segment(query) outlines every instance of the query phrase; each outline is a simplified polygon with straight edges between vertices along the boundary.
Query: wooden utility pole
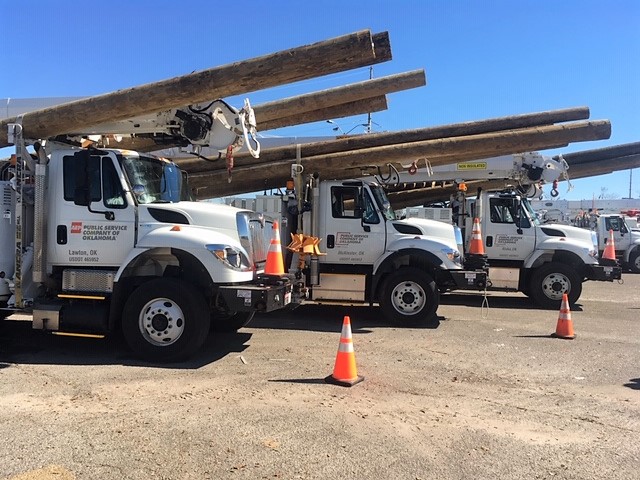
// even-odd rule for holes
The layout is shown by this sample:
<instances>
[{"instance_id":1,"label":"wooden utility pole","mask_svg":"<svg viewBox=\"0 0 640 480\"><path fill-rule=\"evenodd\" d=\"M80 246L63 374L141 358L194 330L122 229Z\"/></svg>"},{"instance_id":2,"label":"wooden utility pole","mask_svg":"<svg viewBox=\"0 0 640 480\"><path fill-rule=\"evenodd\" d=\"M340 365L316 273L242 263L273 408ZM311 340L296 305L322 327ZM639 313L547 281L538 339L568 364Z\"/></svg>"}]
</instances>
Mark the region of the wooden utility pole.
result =
<instances>
[{"instance_id":1,"label":"wooden utility pole","mask_svg":"<svg viewBox=\"0 0 640 480\"><path fill-rule=\"evenodd\" d=\"M469 135L475 135L511 129L526 128L585 119L589 119L589 107L574 107L570 108L524 114L424 128L399 131L346 136L341 138L302 144L300 148L302 157L309 157L333 153L398 144ZM287 145L262 151L259 160L246 153L240 153L235 156L235 167L239 167L288 160L295 160L297 153L297 145ZM226 170L224 163L213 163L189 157L174 159L182 168L191 173L216 170Z\"/></svg>"},{"instance_id":2,"label":"wooden utility pole","mask_svg":"<svg viewBox=\"0 0 640 480\"><path fill-rule=\"evenodd\" d=\"M258 116L256 118L258 131L263 131L314 122L357 115L369 112L375 112L387 109L387 98L383 95L335 105L315 110L301 111L297 112L291 111L290 115L286 117L275 118L271 120L262 121Z\"/></svg>"},{"instance_id":3,"label":"wooden utility pole","mask_svg":"<svg viewBox=\"0 0 640 480\"><path fill-rule=\"evenodd\" d=\"M320 42L161 81L75 101L24 114L21 119L26 138L43 139L62 134L82 133L90 121L92 125L122 120L169 109L245 93L382 62L392 59L387 32L374 35L367 29L353 33ZM17 122L16 117L0 121L0 147L7 147L7 124Z\"/></svg>"},{"instance_id":4,"label":"wooden utility pole","mask_svg":"<svg viewBox=\"0 0 640 480\"><path fill-rule=\"evenodd\" d=\"M611 126L607 120L577 122L559 125L551 125L458 137L454 137L369 148L301 158L300 163L307 174L318 172L323 179L340 179L361 176L361 167L369 165L383 165L400 162L409 163L415 160L426 158L434 166L500 155L551 148L573 142L605 139L610 136ZM291 174L292 160L286 160L234 169L232 181L228 183L226 171L217 170L191 175L190 182L195 189L198 198L209 198L282 187Z\"/></svg>"},{"instance_id":5,"label":"wooden utility pole","mask_svg":"<svg viewBox=\"0 0 640 480\"><path fill-rule=\"evenodd\" d=\"M636 142L632 143L624 144L614 146L588 150L577 152L567 153L562 155L569 165L572 166L584 163L589 163L595 161L601 161L611 159L615 159L626 156L640 154L640 142Z\"/></svg>"},{"instance_id":6,"label":"wooden utility pole","mask_svg":"<svg viewBox=\"0 0 640 480\"><path fill-rule=\"evenodd\" d=\"M426 78L424 70L412 71L364 81L311 93L269 102L255 106L254 111L258 124L280 118L298 115L302 112L315 111L343 104L385 95L389 93L415 88L426 85Z\"/></svg>"}]
</instances>

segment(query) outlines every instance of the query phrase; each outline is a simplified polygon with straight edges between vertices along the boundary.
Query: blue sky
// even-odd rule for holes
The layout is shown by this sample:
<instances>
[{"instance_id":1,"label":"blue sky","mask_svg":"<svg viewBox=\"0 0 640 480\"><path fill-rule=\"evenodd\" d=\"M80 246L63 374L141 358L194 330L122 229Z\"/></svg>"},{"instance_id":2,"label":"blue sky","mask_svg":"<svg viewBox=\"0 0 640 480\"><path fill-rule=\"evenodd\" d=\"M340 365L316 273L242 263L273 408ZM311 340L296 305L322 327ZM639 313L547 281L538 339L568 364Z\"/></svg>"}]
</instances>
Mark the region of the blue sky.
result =
<instances>
[{"instance_id":1,"label":"blue sky","mask_svg":"<svg viewBox=\"0 0 640 480\"><path fill-rule=\"evenodd\" d=\"M97 95L302 45L367 28L374 32L389 31L394 60L374 67L374 77L425 68L428 86L389 95L389 110L373 114L374 131L407 129L577 106L590 106L592 119L610 119L613 133L607 141L575 143L564 149L542 152L549 155L640 141L640 0L495 1L447 0L437 1L265 1L225 2L198 0L108 0L80 1L0 0L0 23L4 40L0 55L0 98L16 98ZM370 69L364 68L246 95L254 104L368 79ZM574 182L570 193L563 183L559 199L589 199L604 192L618 198L628 197L630 172L626 171ZM267 132L271 135L296 136L332 135L331 126L324 122ZM365 115L337 120L343 131L362 132ZM640 169L633 170L632 198L640 198ZM233 98L232 103L240 108L243 99Z\"/></svg>"}]
</instances>

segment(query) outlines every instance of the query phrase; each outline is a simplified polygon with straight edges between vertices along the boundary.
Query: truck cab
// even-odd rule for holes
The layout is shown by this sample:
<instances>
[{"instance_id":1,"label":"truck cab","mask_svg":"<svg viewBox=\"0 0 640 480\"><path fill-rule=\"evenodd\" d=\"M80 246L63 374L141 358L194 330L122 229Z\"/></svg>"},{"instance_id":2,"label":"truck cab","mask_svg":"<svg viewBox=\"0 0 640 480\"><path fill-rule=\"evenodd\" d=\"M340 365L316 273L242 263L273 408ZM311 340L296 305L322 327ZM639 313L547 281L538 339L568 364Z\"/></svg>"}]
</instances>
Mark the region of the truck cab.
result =
<instances>
[{"instance_id":1,"label":"truck cab","mask_svg":"<svg viewBox=\"0 0 640 480\"><path fill-rule=\"evenodd\" d=\"M640 231L634 230L623 215L613 214L601 214L597 217L596 226L596 230L598 241L598 249L601 255L610 239L612 231L615 247L616 257L624 267L635 273L640 273Z\"/></svg>"},{"instance_id":2,"label":"truck cab","mask_svg":"<svg viewBox=\"0 0 640 480\"><path fill-rule=\"evenodd\" d=\"M471 241L471 219L479 216L484 247L490 265L489 274L492 289L522 291L542 306L549 308L559 308L563 294L567 293L570 303L575 303L580 296L584 280L601 280L610 281L621 278L620 268L598 265L597 241L594 234L586 230L575 227L557 224L541 224L528 199L520 196L514 191L500 192L482 192L478 200L470 200L471 215L466 218L466 246Z\"/></svg>"},{"instance_id":3,"label":"truck cab","mask_svg":"<svg viewBox=\"0 0 640 480\"><path fill-rule=\"evenodd\" d=\"M3 271L0 281L0 300L7 311L25 311L33 313L33 328L60 333L104 335L121 328L129 345L136 354L152 360L171 361L191 355L202 345L209 329L231 331L246 325L257 311L270 311L282 308L291 301L291 284L286 276L264 275L264 267L272 232L272 220L254 212L216 204L192 201L186 175L173 162L153 156L125 150L103 149L53 149L49 155L21 173L12 165L5 166L0 179L0 186L9 200L2 219L12 228L9 235L3 234L0 261Z\"/></svg>"},{"instance_id":4,"label":"truck cab","mask_svg":"<svg viewBox=\"0 0 640 480\"><path fill-rule=\"evenodd\" d=\"M486 284L486 271L463 271L460 248L462 237L454 226L423 219L398 220L382 187L375 182L361 180L327 181L310 181L304 191L314 193L304 196L309 202L302 202L302 211L297 206L299 193L284 198L289 216L286 223L292 230L301 225L301 230L321 239L322 254L312 259L307 278L310 299L319 302L344 302L379 303L386 317L400 324L417 324L432 320L439 304L439 293L453 289L483 289ZM298 217L301 213L303 218L301 224ZM293 261L289 267L296 268Z\"/></svg>"}]
</instances>

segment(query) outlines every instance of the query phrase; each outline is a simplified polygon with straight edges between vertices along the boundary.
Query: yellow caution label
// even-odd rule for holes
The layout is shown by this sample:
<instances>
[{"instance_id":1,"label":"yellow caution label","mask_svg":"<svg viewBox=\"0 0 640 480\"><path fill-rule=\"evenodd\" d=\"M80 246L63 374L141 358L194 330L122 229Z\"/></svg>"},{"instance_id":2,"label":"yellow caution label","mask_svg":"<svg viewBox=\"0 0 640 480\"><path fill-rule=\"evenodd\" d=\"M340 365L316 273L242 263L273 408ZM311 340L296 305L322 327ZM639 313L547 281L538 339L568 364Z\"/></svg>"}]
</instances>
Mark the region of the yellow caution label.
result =
<instances>
[{"instance_id":1,"label":"yellow caution label","mask_svg":"<svg viewBox=\"0 0 640 480\"><path fill-rule=\"evenodd\" d=\"M457 166L457 170L459 171L478 170L486 170L487 168L487 162L465 162L463 163L458 163Z\"/></svg>"}]
</instances>

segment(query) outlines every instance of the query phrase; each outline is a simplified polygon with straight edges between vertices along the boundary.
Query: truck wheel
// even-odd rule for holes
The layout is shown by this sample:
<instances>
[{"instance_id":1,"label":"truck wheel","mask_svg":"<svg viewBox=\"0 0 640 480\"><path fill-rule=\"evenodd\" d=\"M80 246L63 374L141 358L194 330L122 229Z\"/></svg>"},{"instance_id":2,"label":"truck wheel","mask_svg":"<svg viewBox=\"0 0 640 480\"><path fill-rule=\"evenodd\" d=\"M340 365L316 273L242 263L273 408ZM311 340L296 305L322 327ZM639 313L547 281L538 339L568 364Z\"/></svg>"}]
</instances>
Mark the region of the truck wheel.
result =
<instances>
[{"instance_id":1,"label":"truck wheel","mask_svg":"<svg viewBox=\"0 0 640 480\"><path fill-rule=\"evenodd\" d=\"M634 273L640 273L640 250L636 249L632 253L630 257L629 265L629 269Z\"/></svg>"},{"instance_id":2,"label":"truck wheel","mask_svg":"<svg viewBox=\"0 0 640 480\"><path fill-rule=\"evenodd\" d=\"M208 332L210 311L204 297L193 285L171 278L158 278L145 283L133 291L125 304L122 317L122 330L127 343L134 353L148 360L164 362L182 360L197 351L205 341Z\"/></svg>"},{"instance_id":3,"label":"truck wheel","mask_svg":"<svg viewBox=\"0 0 640 480\"><path fill-rule=\"evenodd\" d=\"M579 299L582 289L582 282L580 278L573 268L564 264L552 262L543 265L534 271L531 277L530 284L527 290L534 301L543 308L552 309L559 309L561 305L564 292L568 294L569 303L572 305Z\"/></svg>"},{"instance_id":4,"label":"truck wheel","mask_svg":"<svg viewBox=\"0 0 640 480\"><path fill-rule=\"evenodd\" d=\"M216 332L234 332L248 325L255 315L255 311L247 312L227 312L218 310L211 314L211 329Z\"/></svg>"},{"instance_id":5,"label":"truck wheel","mask_svg":"<svg viewBox=\"0 0 640 480\"><path fill-rule=\"evenodd\" d=\"M382 295L378 302L384 314L394 322L404 326L409 326L427 323L433 319L439 304L439 295L434 281L428 274L416 268L406 267L398 270L387 278L382 289Z\"/></svg>"}]
</instances>

